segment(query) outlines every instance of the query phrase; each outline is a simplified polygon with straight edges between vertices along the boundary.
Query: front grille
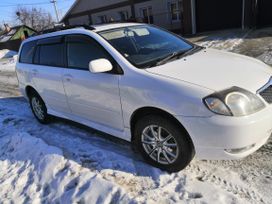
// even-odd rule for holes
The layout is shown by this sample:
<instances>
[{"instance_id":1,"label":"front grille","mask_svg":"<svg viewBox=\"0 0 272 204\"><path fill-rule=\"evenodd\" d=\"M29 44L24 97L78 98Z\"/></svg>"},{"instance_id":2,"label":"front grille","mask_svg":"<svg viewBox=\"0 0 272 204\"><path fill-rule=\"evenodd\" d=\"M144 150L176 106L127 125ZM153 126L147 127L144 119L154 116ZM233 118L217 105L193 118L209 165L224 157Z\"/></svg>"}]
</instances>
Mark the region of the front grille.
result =
<instances>
[{"instance_id":1,"label":"front grille","mask_svg":"<svg viewBox=\"0 0 272 204\"><path fill-rule=\"evenodd\" d=\"M267 88L260 92L260 94L264 99L266 101L270 104L272 103L272 85L268 86Z\"/></svg>"}]
</instances>

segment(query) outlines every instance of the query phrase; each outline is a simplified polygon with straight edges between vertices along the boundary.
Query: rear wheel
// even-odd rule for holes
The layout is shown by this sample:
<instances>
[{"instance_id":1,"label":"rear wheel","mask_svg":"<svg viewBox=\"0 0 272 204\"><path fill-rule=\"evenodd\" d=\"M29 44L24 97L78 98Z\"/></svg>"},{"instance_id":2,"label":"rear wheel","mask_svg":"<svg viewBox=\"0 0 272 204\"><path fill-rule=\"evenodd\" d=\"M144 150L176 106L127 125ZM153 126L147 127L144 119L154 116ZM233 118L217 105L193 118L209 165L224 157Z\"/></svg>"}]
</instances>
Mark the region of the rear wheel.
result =
<instances>
[{"instance_id":1,"label":"rear wheel","mask_svg":"<svg viewBox=\"0 0 272 204\"><path fill-rule=\"evenodd\" d=\"M177 125L167 118L153 115L149 115L142 118L136 123L135 128L134 134L135 138L135 143L138 149L146 160L151 164L161 169L173 172L181 170L187 166L193 158L194 154L194 149L190 139L189 138L187 133Z\"/></svg>"},{"instance_id":2,"label":"rear wheel","mask_svg":"<svg viewBox=\"0 0 272 204\"><path fill-rule=\"evenodd\" d=\"M49 115L47 113L47 109L45 104L42 99L37 93L34 92L30 94L29 100L31 108L32 111L36 119L41 123L45 124L49 122Z\"/></svg>"}]
</instances>

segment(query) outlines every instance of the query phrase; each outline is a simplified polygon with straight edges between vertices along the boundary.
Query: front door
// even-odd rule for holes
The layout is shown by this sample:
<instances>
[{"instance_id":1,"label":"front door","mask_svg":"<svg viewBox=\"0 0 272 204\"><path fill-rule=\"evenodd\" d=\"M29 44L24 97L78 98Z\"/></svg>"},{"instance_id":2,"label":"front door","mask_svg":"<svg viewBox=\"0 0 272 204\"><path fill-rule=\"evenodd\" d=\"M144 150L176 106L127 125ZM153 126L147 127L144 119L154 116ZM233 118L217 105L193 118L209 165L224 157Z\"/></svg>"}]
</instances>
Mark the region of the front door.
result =
<instances>
[{"instance_id":1,"label":"front door","mask_svg":"<svg viewBox=\"0 0 272 204\"><path fill-rule=\"evenodd\" d=\"M63 82L67 97L67 100L73 115L117 130L124 130L119 90L119 75L108 73L91 73L89 70L89 62L96 59L103 58L112 60L107 52L94 40L91 37L83 35L70 35L66 37L67 63L67 68L63 74Z\"/></svg>"}]
</instances>

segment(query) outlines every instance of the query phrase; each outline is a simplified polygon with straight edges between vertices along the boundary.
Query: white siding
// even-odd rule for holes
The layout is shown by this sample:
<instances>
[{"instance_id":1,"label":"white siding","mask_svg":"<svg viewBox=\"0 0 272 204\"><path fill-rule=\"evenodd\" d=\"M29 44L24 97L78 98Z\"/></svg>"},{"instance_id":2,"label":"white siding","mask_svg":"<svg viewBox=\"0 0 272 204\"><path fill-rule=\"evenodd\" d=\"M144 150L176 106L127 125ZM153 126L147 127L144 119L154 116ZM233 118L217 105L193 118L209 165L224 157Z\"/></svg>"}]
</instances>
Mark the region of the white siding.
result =
<instances>
[{"instance_id":1,"label":"white siding","mask_svg":"<svg viewBox=\"0 0 272 204\"><path fill-rule=\"evenodd\" d=\"M172 20L169 6L169 2L176 2L181 0L151 0L146 2L135 4L135 18L139 18L143 17L141 12L141 8L152 7L153 19L153 24L172 30L181 28L181 21L179 20L176 21ZM75 14L81 12L89 10L103 7L122 2L126 2L126 0L81 0L72 10L71 14ZM120 21L120 16L119 11L128 11L128 17L132 16L130 4L129 6L122 7L115 9L110 9L106 11L91 14L92 22L93 24L97 24L101 23L98 16L106 16L109 21L112 17L116 21ZM82 17L70 18L69 21L70 24L80 24L89 23L89 16L84 16Z\"/></svg>"},{"instance_id":2,"label":"white siding","mask_svg":"<svg viewBox=\"0 0 272 204\"><path fill-rule=\"evenodd\" d=\"M80 0L78 4L74 7L71 13L72 14L85 11L87 10L99 8L122 2L126 2L128 0Z\"/></svg>"},{"instance_id":3,"label":"white siding","mask_svg":"<svg viewBox=\"0 0 272 204\"><path fill-rule=\"evenodd\" d=\"M76 17L72 18L69 18L69 24L72 25L84 24L88 25L89 23L89 18L86 14L85 16Z\"/></svg>"},{"instance_id":4,"label":"white siding","mask_svg":"<svg viewBox=\"0 0 272 204\"><path fill-rule=\"evenodd\" d=\"M129 6L124 6L126 7L122 7L115 9L113 9L97 13L93 14L92 15L92 20L93 24L97 24L101 22L98 21L98 16L101 16L106 15L108 20L111 18L112 18L116 21L120 21L121 20L120 17L119 12L123 11L127 11L128 12L128 16L129 18L132 14L131 13L131 7Z\"/></svg>"},{"instance_id":5,"label":"white siding","mask_svg":"<svg viewBox=\"0 0 272 204\"><path fill-rule=\"evenodd\" d=\"M142 17L140 10L142 8L150 6L152 7L153 14L154 24L168 29L179 29L181 26L181 22L179 21L172 21L170 11L168 7L168 2L174 1L176 0L151 0L151 1L135 4L135 13L136 17Z\"/></svg>"}]
</instances>

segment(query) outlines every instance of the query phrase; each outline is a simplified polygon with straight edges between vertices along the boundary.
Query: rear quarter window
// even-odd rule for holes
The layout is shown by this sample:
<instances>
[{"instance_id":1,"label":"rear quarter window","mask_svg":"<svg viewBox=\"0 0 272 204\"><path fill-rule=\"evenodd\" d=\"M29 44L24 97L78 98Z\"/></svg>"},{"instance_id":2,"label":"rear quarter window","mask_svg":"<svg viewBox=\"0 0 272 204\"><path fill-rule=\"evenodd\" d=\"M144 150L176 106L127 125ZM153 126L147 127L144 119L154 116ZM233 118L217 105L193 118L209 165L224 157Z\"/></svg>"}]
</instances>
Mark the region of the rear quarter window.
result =
<instances>
[{"instance_id":1,"label":"rear quarter window","mask_svg":"<svg viewBox=\"0 0 272 204\"><path fill-rule=\"evenodd\" d=\"M28 42L23 45L22 50L21 52L19 61L22 63L26 63L31 64L33 61L33 59L35 48L37 42L35 41L30 41L32 42Z\"/></svg>"}]
</instances>

